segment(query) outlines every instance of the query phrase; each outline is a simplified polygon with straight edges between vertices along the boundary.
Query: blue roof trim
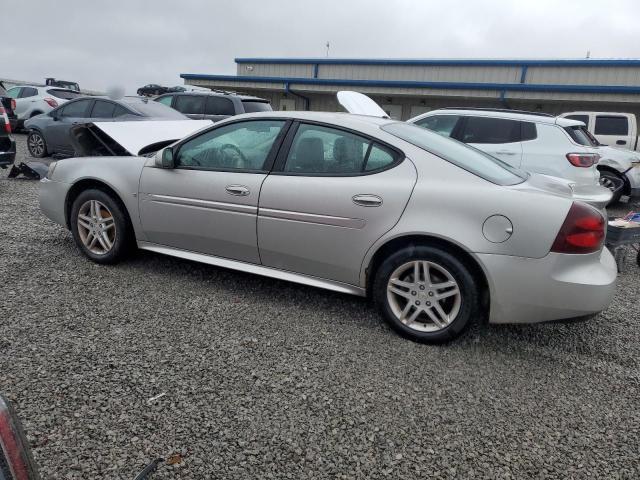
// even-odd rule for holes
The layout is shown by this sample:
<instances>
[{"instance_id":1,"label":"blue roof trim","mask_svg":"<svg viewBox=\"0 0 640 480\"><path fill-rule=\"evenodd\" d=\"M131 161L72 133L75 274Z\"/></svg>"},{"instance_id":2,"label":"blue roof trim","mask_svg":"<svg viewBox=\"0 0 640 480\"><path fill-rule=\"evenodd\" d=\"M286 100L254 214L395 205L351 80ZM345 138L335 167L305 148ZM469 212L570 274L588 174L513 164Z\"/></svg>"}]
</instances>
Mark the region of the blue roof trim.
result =
<instances>
[{"instance_id":1,"label":"blue roof trim","mask_svg":"<svg viewBox=\"0 0 640 480\"><path fill-rule=\"evenodd\" d=\"M640 94L640 86L594 85L531 84L513 83L441 82L407 81L366 80L309 78L277 77L194 74L193 74L181 74L180 77L184 79L211 80L242 82L284 83L303 85L325 85L409 88L448 89L460 90L464 89L475 90L519 91L587 93L632 94Z\"/></svg>"},{"instance_id":2,"label":"blue roof trim","mask_svg":"<svg viewBox=\"0 0 640 480\"><path fill-rule=\"evenodd\" d=\"M414 59L396 59L330 58L235 58L235 62L239 64L251 63L256 64L312 64L351 65L374 65L423 66L549 66L565 67L570 66L590 66L609 67L613 66L636 67L640 66L640 59L542 59L538 60L532 59Z\"/></svg>"}]
</instances>

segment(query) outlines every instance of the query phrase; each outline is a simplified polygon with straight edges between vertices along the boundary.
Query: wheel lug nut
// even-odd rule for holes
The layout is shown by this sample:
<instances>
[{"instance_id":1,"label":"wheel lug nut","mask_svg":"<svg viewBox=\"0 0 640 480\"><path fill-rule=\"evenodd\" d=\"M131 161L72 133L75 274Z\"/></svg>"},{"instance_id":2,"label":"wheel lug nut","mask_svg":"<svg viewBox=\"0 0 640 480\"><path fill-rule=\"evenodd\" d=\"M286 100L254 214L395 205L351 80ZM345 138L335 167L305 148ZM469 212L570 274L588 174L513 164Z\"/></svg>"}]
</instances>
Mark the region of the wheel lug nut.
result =
<instances>
[{"instance_id":1,"label":"wheel lug nut","mask_svg":"<svg viewBox=\"0 0 640 480\"><path fill-rule=\"evenodd\" d=\"M412 291L411 293L413 296L417 295L417 292L416 291Z\"/></svg>"},{"instance_id":2,"label":"wheel lug nut","mask_svg":"<svg viewBox=\"0 0 640 480\"><path fill-rule=\"evenodd\" d=\"M427 300L426 304L427 306L431 306L431 302L428 302Z\"/></svg>"},{"instance_id":3,"label":"wheel lug nut","mask_svg":"<svg viewBox=\"0 0 640 480\"><path fill-rule=\"evenodd\" d=\"M428 295L430 296L434 296L434 294L431 290Z\"/></svg>"},{"instance_id":4,"label":"wheel lug nut","mask_svg":"<svg viewBox=\"0 0 640 480\"><path fill-rule=\"evenodd\" d=\"M415 305L419 306L420 305L420 301L415 301Z\"/></svg>"},{"instance_id":5,"label":"wheel lug nut","mask_svg":"<svg viewBox=\"0 0 640 480\"><path fill-rule=\"evenodd\" d=\"M425 290L425 286L424 285L420 285L420 290Z\"/></svg>"}]
</instances>

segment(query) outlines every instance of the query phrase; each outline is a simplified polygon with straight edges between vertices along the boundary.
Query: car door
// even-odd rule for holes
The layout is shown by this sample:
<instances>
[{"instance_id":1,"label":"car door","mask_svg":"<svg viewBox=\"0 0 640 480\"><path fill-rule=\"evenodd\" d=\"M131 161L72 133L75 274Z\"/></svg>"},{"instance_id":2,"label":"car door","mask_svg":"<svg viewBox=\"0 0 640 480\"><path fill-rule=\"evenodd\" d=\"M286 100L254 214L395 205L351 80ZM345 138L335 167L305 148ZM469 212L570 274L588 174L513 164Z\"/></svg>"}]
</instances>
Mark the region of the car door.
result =
<instances>
[{"instance_id":1,"label":"car door","mask_svg":"<svg viewBox=\"0 0 640 480\"><path fill-rule=\"evenodd\" d=\"M261 191L258 215L258 241L262 263L266 266L358 285L361 264L366 252L376 240L395 225L407 203L417 177L415 166L402 153L374 139L333 126L299 122L290 130L273 172L266 178Z\"/></svg>"},{"instance_id":2,"label":"car door","mask_svg":"<svg viewBox=\"0 0 640 480\"><path fill-rule=\"evenodd\" d=\"M623 115L597 114L595 117L595 122L593 132L598 141L602 144L620 148L633 149L635 142L632 141L629 121L628 117Z\"/></svg>"},{"instance_id":3,"label":"car door","mask_svg":"<svg viewBox=\"0 0 640 480\"><path fill-rule=\"evenodd\" d=\"M205 102L205 96L186 94L184 95L177 95L173 107L175 109L192 119L198 120L203 119L203 115Z\"/></svg>"},{"instance_id":4,"label":"car door","mask_svg":"<svg viewBox=\"0 0 640 480\"><path fill-rule=\"evenodd\" d=\"M268 120L262 119L230 123L199 133L174 147L175 168L167 169L150 166L144 167L140 182L140 216L143 229L149 242L179 249L260 264L257 245L256 218L260 191L288 125L287 119Z\"/></svg>"},{"instance_id":5,"label":"car door","mask_svg":"<svg viewBox=\"0 0 640 480\"><path fill-rule=\"evenodd\" d=\"M204 114L204 118L215 122L229 117L235 115L235 108L232 100L223 96L211 95L206 98Z\"/></svg>"},{"instance_id":6,"label":"car door","mask_svg":"<svg viewBox=\"0 0 640 480\"><path fill-rule=\"evenodd\" d=\"M522 161L521 122L515 120L480 116L465 116L457 139L483 151L497 158L514 167L520 167Z\"/></svg>"},{"instance_id":7,"label":"car door","mask_svg":"<svg viewBox=\"0 0 640 480\"><path fill-rule=\"evenodd\" d=\"M72 126L82 122L86 122L93 100L91 99L80 99L68 102L63 106L52 112L52 120L44 133L46 142L52 152L67 154L74 154L74 149L70 142L69 131Z\"/></svg>"}]
</instances>

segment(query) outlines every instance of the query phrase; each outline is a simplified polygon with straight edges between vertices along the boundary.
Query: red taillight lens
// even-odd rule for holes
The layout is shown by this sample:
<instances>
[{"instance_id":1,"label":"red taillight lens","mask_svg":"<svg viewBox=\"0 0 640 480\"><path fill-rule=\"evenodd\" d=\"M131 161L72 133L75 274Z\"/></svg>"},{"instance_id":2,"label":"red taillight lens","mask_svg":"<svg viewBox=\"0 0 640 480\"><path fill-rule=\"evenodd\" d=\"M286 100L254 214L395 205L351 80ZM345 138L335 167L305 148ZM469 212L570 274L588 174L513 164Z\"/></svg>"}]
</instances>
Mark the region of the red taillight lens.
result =
<instances>
[{"instance_id":1,"label":"red taillight lens","mask_svg":"<svg viewBox=\"0 0 640 480\"><path fill-rule=\"evenodd\" d=\"M18 419L7 402L0 395L0 478L16 480L35 480L39 478L36 467L33 462L27 441L25 437Z\"/></svg>"},{"instance_id":2,"label":"red taillight lens","mask_svg":"<svg viewBox=\"0 0 640 480\"><path fill-rule=\"evenodd\" d=\"M563 224L551 248L551 252L559 253L580 254L591 253L599 251L602 247L605 237L605 220L602 214L595 209L585 204L574 202L571 207Z\"/></svg>"},{"instance_id":3,"label":"red taillight lens","mask_svg":"<svg viewBox=\"0 0 640 480\"><path fill-rule=\"evenodd\" d=\"M577 167L581 167L586 168L590 167L597 163L601 156L597 154L579 153L570 153L566 155L569 162L573 165Z\"/></svg>"},{"instance_id":4,"label":"red taillight lens","mask_svg":"<svg viewBox=\"0 0 640 480\"><path fill-rule=\"evenodd\" d=\"M11 99L11 108L14 112L16 109L16 104L17 106L15 99Z\"/></svg>"},{"instance_id":5,"label":"red taillight lens","mask_svg":"<svg viewBox=\"0 0 640 480\"><path fill-rule=\"evenodd\" d=\"M58 105L58 103L52 98L44 98L43 100L50 106L53 108L57 107Z\"/></svg>"},{"instance_id":6,"label":"red taillight lens","mask_svg":"<svg viewBox=\"0 0 640 480\"><path fill-rule=\"evenodd\" d=\"M10 124L9 119L4 108L0 106L0 118L2 118L4 123L4 129L6 133L11 133L11 128Z\"/></svg>"}]
</instances>

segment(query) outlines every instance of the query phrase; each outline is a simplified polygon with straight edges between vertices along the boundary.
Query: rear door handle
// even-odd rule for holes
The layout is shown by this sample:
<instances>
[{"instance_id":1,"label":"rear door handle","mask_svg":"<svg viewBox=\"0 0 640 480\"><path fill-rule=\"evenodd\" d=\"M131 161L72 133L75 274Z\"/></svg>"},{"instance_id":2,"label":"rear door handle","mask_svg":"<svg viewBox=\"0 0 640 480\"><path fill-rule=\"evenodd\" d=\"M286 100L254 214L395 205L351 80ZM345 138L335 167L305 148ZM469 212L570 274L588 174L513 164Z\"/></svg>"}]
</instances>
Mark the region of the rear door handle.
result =
<instances>
[{"instance_id":1,"label":"rear door handle","mask_svg":"<svg viewBox=\"0 0 640 480\"><path fill-rule=\"evenodd\" d=\"M225 189L228 194L238 196L245 196L249 195L250 191L249 190L246 186L240 185L230 185L225 188Z\"/></svg>"},{"instance_id":2,"label":"rear door handle","mask_svg":"<svg viewBox=\"0 0 640 480\"><path fill-rule=\"evenodd\" d=\"M368 194L360 194L352 197L353 202L357 205L367 207L377 207L383 204L382 198L376 195Z\"/></svg>"}]
</instances>

